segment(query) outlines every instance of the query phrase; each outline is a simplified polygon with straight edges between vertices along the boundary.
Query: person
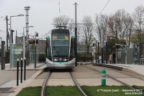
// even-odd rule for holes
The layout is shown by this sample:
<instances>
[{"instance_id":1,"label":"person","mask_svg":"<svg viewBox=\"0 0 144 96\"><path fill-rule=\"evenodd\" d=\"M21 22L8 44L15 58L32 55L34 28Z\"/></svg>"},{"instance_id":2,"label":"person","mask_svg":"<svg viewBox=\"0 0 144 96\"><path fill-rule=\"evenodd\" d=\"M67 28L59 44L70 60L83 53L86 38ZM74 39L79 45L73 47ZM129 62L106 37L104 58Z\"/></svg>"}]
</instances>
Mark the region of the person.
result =
<instances>
[{"instance_id":1,"label":"person","mask_svg":"<svg viewBox=\"0 0 144 96\"><path fill-rule=\"evenodd\" d=\"M113 52L112 58L113 60L113 64L117 63L116 62L116 54L114 50Z\"/></svg>"},{"instance_id":2,"label":"person","mask_svg":"<svg viewBox=\"0 0 144 96\"><path fill-rule=\"evenodd\" d=\"M112 52L109 56L109 59L108 60L111 65L112 61Z\"/></svg>"}]
</instances>

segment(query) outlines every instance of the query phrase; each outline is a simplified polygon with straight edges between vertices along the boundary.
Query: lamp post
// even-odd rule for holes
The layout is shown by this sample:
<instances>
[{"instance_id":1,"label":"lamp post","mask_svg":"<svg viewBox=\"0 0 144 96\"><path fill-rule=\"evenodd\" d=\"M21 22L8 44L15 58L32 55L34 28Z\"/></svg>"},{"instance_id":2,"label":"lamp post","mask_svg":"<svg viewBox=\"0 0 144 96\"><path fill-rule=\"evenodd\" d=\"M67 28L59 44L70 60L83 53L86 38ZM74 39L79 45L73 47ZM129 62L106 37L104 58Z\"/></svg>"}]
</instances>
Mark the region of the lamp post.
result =
<instances>
[{"instance_id":1,"label":"lamp post","mask_svg":"<svg viewBox=\"0 0 144 96\"><path fill-rule=\"evenodd\" d=\"M12 37L12 31L13 33L12 29L11 25L12 27L12 18L15 17L20 17L25 15L22 14L18 14L20 15L10 16L10 29L9 27L10 33L10 64L12 68L12 56L13 58L12 53L12 45L13 43L12 40L13 42Z\"/></svg>"},{"instance_id":2,"label":"lamp post","mask_svg":"<svg viewBox=\"0 0 144 96\"><path fill-rule=\"evenodd\" d=\"M29 53L29 46L28 42L29 36L29 14L30 6L25 6L24 9L26 12L25 18L25 22L26 26L25 24L26 30L26 39L27 43L26 46L27 44L26 51L27 63L29 64L30 63L29 60L30 62L29 56L30 58Z\"/></svg>"},{"instance_id":3,"label":"lamp post","mask_svg":"<svg viewBox=\"0 0 144 96\"><path fill-rule=\"evenodd\" d=\"M23 64L24 64L25 52L25 40L26 42L25 37L25 28L27 27L23 27ZM28 26L29 28L33 28L35 26Z\"/></svg>"},{"instance_id":4,"label":"lamp post","mask_svg":"<svg viewBox=\"0 0 144 96\"><path fill-rule=\"evenodd\" d=\"M25 6L24 9L26 12L26 39L27 41L29 37L28 33L29 35L29 14L30 6Z\"/></svg>"},{"instance_id":5,"label":"lamp post","mask_svg":"<svg viewBox=\"0 0 144 96\"><path fill-rule=\"evenodd\" d=\"M77 4L78 6L77 2L74 3L75 7L75 53L76 63L75 61L76 64L75 65L77 66Z\"/></svg>"},{"instance_id":6,"label":"lamp post","mask_svg":"<svg viewBox=\"0 0 144 96\"><path fill-rule=\"evenodd\" d=\"M36 68L36 37L38 37L38 32L35 32L35 63L34 68Z\"/></svg>"}]
</instances>

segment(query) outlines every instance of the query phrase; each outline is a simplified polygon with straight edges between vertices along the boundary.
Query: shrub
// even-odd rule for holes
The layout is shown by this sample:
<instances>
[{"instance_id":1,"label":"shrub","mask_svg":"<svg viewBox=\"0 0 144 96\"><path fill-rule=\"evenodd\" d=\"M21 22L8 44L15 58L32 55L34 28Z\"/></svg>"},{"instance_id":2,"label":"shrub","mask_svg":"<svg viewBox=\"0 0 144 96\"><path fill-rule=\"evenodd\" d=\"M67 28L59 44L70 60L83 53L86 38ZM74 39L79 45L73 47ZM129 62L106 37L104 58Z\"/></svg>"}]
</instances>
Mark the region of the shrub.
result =
<instances>
[{"instance_id":1,"label":"shrub","mask_svg":"<svg viewBox=\"0 0 144 96\"><path fill-rule=\"evenodd\" d=\"M45 58L46 58L45 54L39 54L39 62L45 62Z\"/></svg>"},{"instance_id":2,"label":"shrub","mask_svg":"<svg viewBox=\"0 0 144 96\"><path fill-rule=\"evenodd\" d=\"M80 61L86 62L87 61L92 61L92 57L93 58L91 54L89 53L90 54L84 53L78 53L77 56L77 60Z\"/></svg>"}]
</instances>

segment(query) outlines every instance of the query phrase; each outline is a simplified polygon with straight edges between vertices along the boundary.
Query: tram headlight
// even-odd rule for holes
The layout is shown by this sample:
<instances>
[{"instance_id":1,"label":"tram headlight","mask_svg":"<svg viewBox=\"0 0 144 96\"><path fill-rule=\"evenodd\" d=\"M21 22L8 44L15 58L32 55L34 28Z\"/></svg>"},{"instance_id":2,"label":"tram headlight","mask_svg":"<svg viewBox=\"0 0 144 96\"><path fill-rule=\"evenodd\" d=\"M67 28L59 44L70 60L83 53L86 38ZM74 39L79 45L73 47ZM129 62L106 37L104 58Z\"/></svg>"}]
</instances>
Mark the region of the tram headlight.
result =
<instances>
[{"instance_id":1,"label":"tram headlight","mask_svg":"<svg viewBox=\"0 0 144 96\"><path fill-rule=\"evenodd\" d=\"M68 61L69 60L65 58L64 61Z\"/></svg>"},{"instance_id":2,"label":"tram headlight","mask_svg":"<svg viewBox=\"0 0 144 96\"><path fill-rule=\"evenodd\" d=\"M53 58L53 61L57 61L59 60L55 58L54 60Z\"/></svg>"}]
</instances>

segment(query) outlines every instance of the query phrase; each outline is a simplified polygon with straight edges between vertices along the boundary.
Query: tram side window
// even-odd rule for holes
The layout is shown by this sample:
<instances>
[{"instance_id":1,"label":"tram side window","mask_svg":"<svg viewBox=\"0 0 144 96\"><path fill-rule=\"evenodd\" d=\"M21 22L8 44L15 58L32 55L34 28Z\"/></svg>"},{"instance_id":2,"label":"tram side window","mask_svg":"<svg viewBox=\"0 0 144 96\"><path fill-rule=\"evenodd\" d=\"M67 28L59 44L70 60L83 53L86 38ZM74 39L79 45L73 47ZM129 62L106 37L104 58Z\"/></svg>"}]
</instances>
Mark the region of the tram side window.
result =
<instances>
[{"instance_id":1,"label":"tram side window","mask_svg":"<svg viewBox=\"0 0 144 96\"><path fill-rule=\"evenodd\" d=\"M47 57L50 57L50 52L48 47L47 50Z\"/></svg>"},{"instance_id":2,"label":"tram side window","mask_svg":"<svg viewBox=\"0 0 144 96\"><path fill-rule=\"evenodd\" d=\"M51 59L51 55L50 46L50 39L47 39L46 46L46 50L47 58Z\"/></svg>"}]
</instances>

